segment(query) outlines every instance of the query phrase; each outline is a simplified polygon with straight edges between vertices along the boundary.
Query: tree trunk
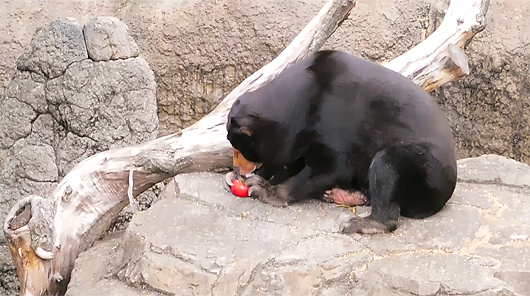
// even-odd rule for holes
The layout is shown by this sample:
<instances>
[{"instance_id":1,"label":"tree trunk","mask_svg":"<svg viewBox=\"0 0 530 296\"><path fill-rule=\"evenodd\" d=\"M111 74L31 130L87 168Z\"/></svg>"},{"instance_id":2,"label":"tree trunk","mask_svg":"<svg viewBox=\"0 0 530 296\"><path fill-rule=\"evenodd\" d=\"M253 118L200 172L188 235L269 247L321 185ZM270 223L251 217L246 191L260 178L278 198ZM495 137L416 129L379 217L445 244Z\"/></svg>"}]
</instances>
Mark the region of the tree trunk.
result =
<instances>
[{"instance_id":1,"label":"tree trunk","mask_svg":"<svg viewBox=\"0 0 530 296\"><path fill-rule=\"evenodd\" d=\"M278 57L246 79L237 87L209 114L193 125L176 134L166 136L144 144L106 151L86 159L73 168L64 178L53 193L45 199L34 195L21 199L11 210L5 219L4 229L13 257L20 283L21 295L64 295L75 260L80 252L91 246L107 228L116 215L128 204L131 198L138 195L153 185L179 173L202 171L231 166L232 148L226 138L226 117L235 99L243 93L255 89L273 78L289 65L318 50L348 15L356 0L330 0ZM429 91L447 82L455 80L469 72L467 61L463 48L475 34L483 30L489 0L453 0L441 25L429 38L385 66L401 73Z\"/></svg>"}]
</instances>

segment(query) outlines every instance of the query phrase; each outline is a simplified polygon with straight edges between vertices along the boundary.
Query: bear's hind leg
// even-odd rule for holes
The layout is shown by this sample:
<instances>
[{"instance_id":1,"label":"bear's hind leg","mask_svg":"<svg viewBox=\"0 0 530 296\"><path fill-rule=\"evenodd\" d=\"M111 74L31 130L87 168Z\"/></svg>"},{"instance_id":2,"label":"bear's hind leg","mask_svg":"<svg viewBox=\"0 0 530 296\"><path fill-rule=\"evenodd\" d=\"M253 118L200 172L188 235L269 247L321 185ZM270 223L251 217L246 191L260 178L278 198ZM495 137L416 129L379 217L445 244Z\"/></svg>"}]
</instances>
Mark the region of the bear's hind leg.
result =
<instances>
[{"instance_id":1,"label":"bear's hind leg","mask_svg":"<svg viewBox=\"0 0 530 296\"><path fill-rule=\"evenodd\" d=\"M397 228L397 222L400 215L411 218L424 218L435 214L442 209L451 196L455 188L457 175L456 166L456 158L447 154L445 159L438 159L432 154L428 143L414 143L390 147L376 154L373 159L369 169L368 175L372 209L371 215L362 219L351 219L343 225L342 231L348 233L358 232L365 233L391 232Z\"/></svg>"},{"instance_id":2,"label":"bear's hind leg","mask_svg":"<svg viewBox=\"0 0 530 296\"><path fill-rule=\"evenodd\" d=\"M396 228L400 213L400 208L395 196L397 189L399 180L398 171L390 161L386 151L383 150L376 154L372 161L369 170L369 187L371 198L372 211L370 216L363 218L353 218L342 224L340 228L343 233L363 233L367 234L393 232Z\"/></svg>"}]
</instances>

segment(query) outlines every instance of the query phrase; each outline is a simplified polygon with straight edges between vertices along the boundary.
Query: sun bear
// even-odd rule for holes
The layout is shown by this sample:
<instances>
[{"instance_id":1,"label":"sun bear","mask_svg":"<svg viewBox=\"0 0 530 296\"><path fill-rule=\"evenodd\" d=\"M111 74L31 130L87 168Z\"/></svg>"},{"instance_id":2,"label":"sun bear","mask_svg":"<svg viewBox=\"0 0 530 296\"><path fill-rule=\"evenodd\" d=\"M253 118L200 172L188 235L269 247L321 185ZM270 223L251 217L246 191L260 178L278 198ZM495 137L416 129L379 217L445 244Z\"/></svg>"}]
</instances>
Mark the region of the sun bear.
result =
<instances>
[{"instance_id":1,"label":"sun bear","mask_svg":"<svg viewBox=\"0 0 530 296\"><path fill-rule=\"evenodd\" d=\"M404 76L383 66L342 51L327 50L317 52L293 64L258 89L244 93L235 101L228 115L227 137L234 149L234 168L239 174L250 176L245 182L249 187L251 196L271 205L284 206L308 198L322 198L340 203L364 204L369 203L372 207L370 217L354 218L341 225L341 231L347 233L379 233L395 231L400 215L412 218L425 218L440 211L453 194L457 178L456 153L451 129L443 112L430 94ZM261 166L251 175L259 162Z\"/></svg>"}]
</instances>

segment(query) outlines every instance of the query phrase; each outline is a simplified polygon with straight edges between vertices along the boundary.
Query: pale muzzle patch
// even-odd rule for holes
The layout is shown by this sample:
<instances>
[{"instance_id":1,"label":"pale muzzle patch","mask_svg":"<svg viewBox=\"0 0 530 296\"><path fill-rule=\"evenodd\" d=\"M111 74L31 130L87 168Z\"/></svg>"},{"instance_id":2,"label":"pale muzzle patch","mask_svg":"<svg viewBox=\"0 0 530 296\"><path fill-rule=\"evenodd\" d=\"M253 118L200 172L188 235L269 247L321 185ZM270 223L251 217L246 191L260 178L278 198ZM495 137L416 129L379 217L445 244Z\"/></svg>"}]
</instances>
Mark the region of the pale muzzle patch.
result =
<instances>
[{"instance_id":1,"label":"pale muzzle patch","mask_svg":"<svg viewBox=\"0 0 530 296\"><path fill-rule=\"evenodd\" d=\"M240 174L242 176L243 176L247 178L253 175L254 171L261 166L261 163L256 163L248 160L244 157L240 151L234 148L233 151L233 164L234 170Z\"/></svg>"}]
</instances>

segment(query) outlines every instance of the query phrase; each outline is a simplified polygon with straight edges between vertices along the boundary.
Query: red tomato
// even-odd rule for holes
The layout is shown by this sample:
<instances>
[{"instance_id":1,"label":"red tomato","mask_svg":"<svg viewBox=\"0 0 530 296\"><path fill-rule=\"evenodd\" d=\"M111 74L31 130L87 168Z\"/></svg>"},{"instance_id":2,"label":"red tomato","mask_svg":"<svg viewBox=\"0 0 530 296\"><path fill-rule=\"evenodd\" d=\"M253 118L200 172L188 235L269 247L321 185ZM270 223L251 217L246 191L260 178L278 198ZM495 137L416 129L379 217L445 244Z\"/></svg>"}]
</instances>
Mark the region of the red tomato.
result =
<instances>
[{"instance_id":1,"label":"red tomato","mask_svg":"<svg viewBox=\"0 0 530 296\"><path fill-rule=\"evenodd\" d=\"M232 191L234 195L241 197L247 197L249 196L248 193L249 188L243 182L238 179L237 179L233 181L233 186L232 184L231 191Z\"/></svg>"}]
</instances>

